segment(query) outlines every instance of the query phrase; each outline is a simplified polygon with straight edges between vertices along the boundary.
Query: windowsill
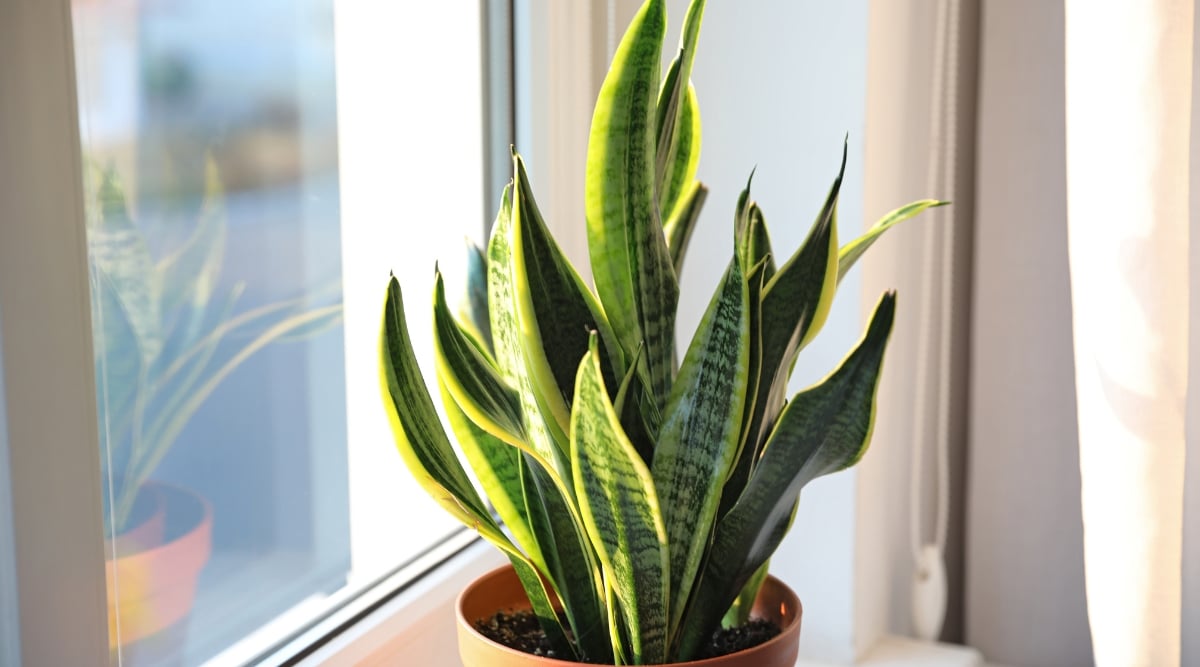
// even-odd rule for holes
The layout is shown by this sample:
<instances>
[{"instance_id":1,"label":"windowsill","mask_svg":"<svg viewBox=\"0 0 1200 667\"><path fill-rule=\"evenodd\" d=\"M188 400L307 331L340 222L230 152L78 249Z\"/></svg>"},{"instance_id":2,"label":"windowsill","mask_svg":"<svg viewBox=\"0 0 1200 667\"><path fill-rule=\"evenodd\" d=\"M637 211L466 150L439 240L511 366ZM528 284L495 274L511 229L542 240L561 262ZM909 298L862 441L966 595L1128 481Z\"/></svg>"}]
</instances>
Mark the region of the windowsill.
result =
<instances>
[{"instance_id":1,"label":"windowsill","mask_svg":"<svg viewBox=\"0 0 1200 667\"><path fill-rule=\"evenodd\" d=\"M475 577L506 562L494 549L480 539L459 554L421 579L408 589L298 663L303 667L395 664L396 657L403 656L406 664L419 664L431 667L458 667L454 604L460 590ZM856 667L985 667L979 652L967 647L923 642L889 635L879 642ZM796 667L837 667L829 663L814 662L801 659Z\"/></svg>"},{"instance_id":2,"label":"windowsill","mask_svg":"<svg viewBox=\"0 0 1200 667\"><path fill-rule=\"evenodd\" d=\"M984 667L982 656L974 649L964 646L924 642L900 636L884 636L861 661L855 663L855 667ZM797 667L843 667L830 663L808 661L802 658L797 662Z\"/></svg>"}]
</instances>

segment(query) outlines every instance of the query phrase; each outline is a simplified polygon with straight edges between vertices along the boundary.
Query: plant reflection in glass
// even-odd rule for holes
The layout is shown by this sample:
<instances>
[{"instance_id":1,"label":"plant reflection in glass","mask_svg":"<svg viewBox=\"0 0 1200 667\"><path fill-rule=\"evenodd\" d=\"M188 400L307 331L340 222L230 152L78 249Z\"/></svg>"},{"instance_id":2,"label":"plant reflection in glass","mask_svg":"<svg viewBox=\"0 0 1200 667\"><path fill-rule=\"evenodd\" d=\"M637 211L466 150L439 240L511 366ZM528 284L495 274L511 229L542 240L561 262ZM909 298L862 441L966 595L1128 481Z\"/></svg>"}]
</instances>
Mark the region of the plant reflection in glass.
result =
<instances>
[{"instance_id":1,"label":"plant reflection in glass","mask_svg":"<svg viewBox=\"0 0 1200 667\"><path fill-rule=\"evenodd\" d=\"M128 526L138 492L206 399L247 359L271 343L312 335L341 321L341 302L313 306L309 297L278 301L237 312L237 305L246 287L242 282L223 292L219 284L227 236L223 189L214 162L207 161L204 198L193 232L184 242L155 259L144 234L130 214L120 182L113 170L90 167L86 177L88 250L92 274L92 299L97 391L101 399L101 443L112 487L105 499L110 537L120 535ZM327 289L324 293L336 298L341 289Z\"/></svg>"}]
</instances>

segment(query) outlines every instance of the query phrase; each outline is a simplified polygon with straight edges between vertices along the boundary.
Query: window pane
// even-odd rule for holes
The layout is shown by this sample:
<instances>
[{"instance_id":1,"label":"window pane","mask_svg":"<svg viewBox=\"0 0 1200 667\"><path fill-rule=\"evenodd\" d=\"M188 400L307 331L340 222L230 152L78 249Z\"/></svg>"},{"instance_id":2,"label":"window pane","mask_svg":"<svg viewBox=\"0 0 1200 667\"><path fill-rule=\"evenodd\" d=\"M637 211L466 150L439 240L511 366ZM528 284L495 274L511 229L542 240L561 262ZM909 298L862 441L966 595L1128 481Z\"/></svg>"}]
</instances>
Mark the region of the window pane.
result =
<instances>
[{"instance_id":1,"label":"window pane","mask_svg":"<svg viewBox=\"0 0 1200 667\"><path fill-rule=\"evenodd\" d=\"M457 529L411 481L394 449L379 395L376 356L380 306L389 270L401 276L413 304L427 300L434 260L441 256L444 269L462 254L462 237L480 238L483 227L479 7L371 9L372 17L339 14L336 50L332 0L128 0L120 2L77 0L74 11L102 454L105 469L111 659L125 665L246 661L292 634ZM419 154L454 150L453 168L413 169ZM415 67L431 43L453 50L432 73ZM415 332L429 331L427 308L413 307ZM410 103L429 94L436 86L445 108ZM427 356L432 345L419 334L416 342ZM387 72L362 75L382 60Z\"/></svg>"}]
</instances>

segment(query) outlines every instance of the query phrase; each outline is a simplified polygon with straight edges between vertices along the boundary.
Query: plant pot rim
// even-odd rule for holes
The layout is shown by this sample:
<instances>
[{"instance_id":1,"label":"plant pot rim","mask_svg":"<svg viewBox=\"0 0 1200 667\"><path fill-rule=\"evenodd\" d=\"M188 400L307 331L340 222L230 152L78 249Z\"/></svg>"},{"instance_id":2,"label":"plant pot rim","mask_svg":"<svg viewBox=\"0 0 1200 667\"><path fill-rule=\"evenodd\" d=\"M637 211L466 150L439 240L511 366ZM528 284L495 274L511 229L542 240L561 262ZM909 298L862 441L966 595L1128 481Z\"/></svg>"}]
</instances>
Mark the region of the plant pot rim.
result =
<instances>
[{"instance_id":1,"label":"plant pot rim","mask_svg":"<svg viewBox=\"0 0 1200 667\"><path fill-rule=\"evenodd\" d=\"M794 665L797 658L802 607L796 594L785 583L773 576L768 576L754 605L754 617L766 616L780 625L780 634L763 643L732 654L683 662L665 663L669 667L711 667L752 666L781 664ZM512 565L504 565L477 577L460 594L455 605L459 639L460 653L467 642L490 654L488 665L504 663L508 665L526 664L541 667L577 667L583 663L529 654L493 641L478 631L471 616L482 617L465 611L483 591L496 587L520 586ZM521 601L501 605L490 612L512 609L529 609L530 605L521 592ZM784 658L775 662L766 662L769 657Z\"/></svg>"}]
</instances>

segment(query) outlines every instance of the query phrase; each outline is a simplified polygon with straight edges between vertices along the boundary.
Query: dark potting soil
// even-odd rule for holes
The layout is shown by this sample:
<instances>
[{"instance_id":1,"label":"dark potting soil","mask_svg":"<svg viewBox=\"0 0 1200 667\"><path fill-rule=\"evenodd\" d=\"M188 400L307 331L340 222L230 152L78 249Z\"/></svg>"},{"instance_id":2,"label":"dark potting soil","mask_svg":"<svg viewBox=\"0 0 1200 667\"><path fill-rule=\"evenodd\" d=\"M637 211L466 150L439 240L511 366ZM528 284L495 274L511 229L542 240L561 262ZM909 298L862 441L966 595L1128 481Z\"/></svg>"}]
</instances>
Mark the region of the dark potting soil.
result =
<instances>
[{"instance_id":1,"label":"dark potting soil","mask_svg":"<svg viewBox=\"0 0 1200 667\"><path fill-rule=\"evenodd\" d=\"M757 646L772 639L781 633L781 628L774 622L764 619L751 619L744 625L726 629L720 629L714 633L709 643L701 654L700 658L708 658L726 655Z\"/></svg>"},{"instance_id":2,"label":"dark potting soil","mask_svg":"<svg viewBox=\"0 0 1200 667\"><path fill-rule=\"evenodd\" d=\"M511 612L498 612L490 618L477 620L474 625L478 631L491 640L517 650L535 655L560 659L570 659L566 656L559 656L551 647L534 614L528 610ZM780 627L771 621L763 619L753 619L744 625L727 629L720 629L714 633L709 643L701 653L699 659L717 657L748 649L768 641L781 633Z\"/></svg>"}]
</instances>

